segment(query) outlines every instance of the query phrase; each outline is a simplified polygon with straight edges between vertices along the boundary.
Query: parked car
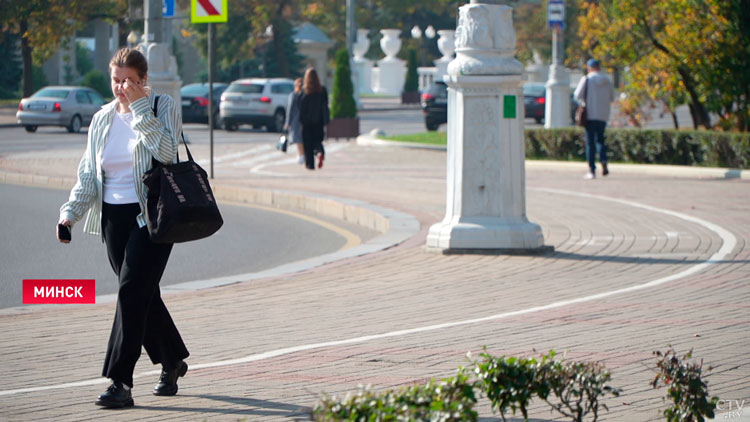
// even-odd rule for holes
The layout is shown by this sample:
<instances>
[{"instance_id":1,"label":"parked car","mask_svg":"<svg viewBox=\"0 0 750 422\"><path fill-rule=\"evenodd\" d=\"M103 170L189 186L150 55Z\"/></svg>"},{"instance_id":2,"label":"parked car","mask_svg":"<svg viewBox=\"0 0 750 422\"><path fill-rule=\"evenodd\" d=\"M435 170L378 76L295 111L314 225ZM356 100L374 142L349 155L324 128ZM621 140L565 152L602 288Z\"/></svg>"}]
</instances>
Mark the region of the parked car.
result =
<instances>
[{"instance_id":1,"label":"parked car","mask_svg":"<svg viewBox=\"0 0 750 422\"><path fill-rule=\"evenodd\" d=\"M256 128L264 126L271 132L278 132L283 130L286 116L286 109L290 95L294 90L293 80L284 78L249 78L237 80L231 83L221 96L220 109L220 118L226 130L231 131L237 130L240 124L249 124Z\"/></svg>"},{"instance_id":2,"label":"parked car","mask_svg":"<svg viewBox=\"0 0 750 422\"><path fill-rule=\"evenodd\" d=\"M82 126L89 126L93 116L104 105L104 100L100 94L91 88L79 86L49 86L41 89L28 98L24 98L20 101L16 115L18 124L23 125L27 132L35 132L39 126L59 126L66 127L68 132L75 133L79 132Z\"/></svg>"},{"instance_id":3,"label":"parked car","mask_svg":"<svg viewBox=\"0 0 750 422\"><path fill-rule=\"evenodd\" d=\"M535 82L528 82L523 85L523 90L525 110L525 118L532 118L539 124L543 123L545 116L546 90L545 83ZM577 103L573 97L572 91L570 97L570 104L571 122L574 122L575 118L575 111L577 107Z\"/></svg>"},{"instance_id":4,"label":"parked car","mask_svg":"<svg viewBox=\"0 0 750 422\"><path fill-rule=\"evenodd\" d=\"M182 115L183 123L203 123L208 124L208 121L209 83L194 83L183 86L180 91L182 99ZM223 83L213 82L213 113L214 127L219 127L219 106L221 95L229 84Z\"/></svg>"},{"instance_id":5,"label":"parked car","mask_svg":"<svg viewBox=\"0 0 750 422\"><path fill-rule=\"evenodd\" d=\"M437 130L440 125L447 122L447 86L444 82L436 81L422 94L421 101L426 127L429 131ZM533 118L539 125L543 122L545 114L546 90L544 83L538 83L528 82L523 85L523 90L525 110L525 118ZM577 104L571 93L571 121L574 121L575 111Z\"/></svg>"},{"instance_id":6,"label":"parked car","mask_svg":"<svg viewBox=\"0 0 750 422\"><path fill-rule=\"evenodd\" d=\"M425 125L428 131L434 131L438 129L441 124L447 123L447 86L443 81L438 81L433 83L430 87L421 94L421 104L425 120Z\"/></svg>"}]
</instances>

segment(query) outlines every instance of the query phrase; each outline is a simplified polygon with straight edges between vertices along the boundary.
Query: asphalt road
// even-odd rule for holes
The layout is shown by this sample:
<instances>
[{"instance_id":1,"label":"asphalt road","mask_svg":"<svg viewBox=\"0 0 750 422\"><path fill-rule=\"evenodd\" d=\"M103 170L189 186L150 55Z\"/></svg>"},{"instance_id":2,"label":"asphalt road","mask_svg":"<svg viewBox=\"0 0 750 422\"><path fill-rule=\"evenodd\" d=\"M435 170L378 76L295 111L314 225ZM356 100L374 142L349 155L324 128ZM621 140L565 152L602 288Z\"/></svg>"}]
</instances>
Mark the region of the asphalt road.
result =
<instances>
[{"instance_id":1,"label":"asphalt road","mask_svg":"<svg viewBox=\"0 0 750 422\"><path fill-rule=\"evenodd\" d=\"M54 235L60 205L67 200L68 191L0 184L0 217L2 221L3 240L0 244L0 309L22 304L21 288L23 279L95 279L97 295L116 293L117 283L107 257L106 250L99 237L82 233L82 222L74 227L71 244L60 244ZM283 213L247 206L220 204L225 224L219 232L204 240L175 245L162 281L162 285L254 272L335 251L347 243L344 237L314 222ZM357 232L357 228L334 222L337 226Z\"/></svg>"}]
</instances>

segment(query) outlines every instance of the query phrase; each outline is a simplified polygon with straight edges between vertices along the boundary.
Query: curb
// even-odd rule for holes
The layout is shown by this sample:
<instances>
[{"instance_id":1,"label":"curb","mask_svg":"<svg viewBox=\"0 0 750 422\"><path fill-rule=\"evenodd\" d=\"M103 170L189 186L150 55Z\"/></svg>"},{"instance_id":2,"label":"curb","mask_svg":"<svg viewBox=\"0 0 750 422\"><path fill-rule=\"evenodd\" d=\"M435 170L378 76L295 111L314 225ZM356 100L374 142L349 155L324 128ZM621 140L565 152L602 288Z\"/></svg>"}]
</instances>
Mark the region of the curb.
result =
<instances>
[{"instance_id":1,"label":"curb","mask_svg":"<svg viewBox=\"0 0 750 422\"><path fill-rule=\"evenodd\" d=\"M610 163L609 168L617 172L632 174L651 175L677 178L724 179L733 179L750 180L750 170L742 169L707 167L700 167L673 165L653 164L632 164ZM369 146L381 146L425 149L447 151L447 146L428 145L416 143L391 141L377 137L384 133L379 129L374 129L369 133L358 136L356 140L358 145ZM526 158L525 163L528 168L585 172L585 162L572 161L532 160Z\"/></svg>"},{"instance_id":2,"label":"curb","mask_svg":"<svg viewBox=\"0 0 750 422\"><path fill-rule=\"evenodd\" d=\"M381 233L373 239L354 247L256 272L211 279L194 281L166 286L162 288L162 293L174 293L205 289L250 281L270 277L277 277L307 270L340 260L364 255L388 249L402 243L420 231L420 223L416 218L408 214L362 201L306 192L256 189L229 185L218 184L213 186L216 199L243 203L258 204L281 208L295 208L356 224ZM77 181L72 178L13 173L0 170L0 183L4 183L62 189L70 189ZM96 304L116 302L117 294L96 296ZM24 305L7 309L23 311Z\"/></svg>"}]
</instances>

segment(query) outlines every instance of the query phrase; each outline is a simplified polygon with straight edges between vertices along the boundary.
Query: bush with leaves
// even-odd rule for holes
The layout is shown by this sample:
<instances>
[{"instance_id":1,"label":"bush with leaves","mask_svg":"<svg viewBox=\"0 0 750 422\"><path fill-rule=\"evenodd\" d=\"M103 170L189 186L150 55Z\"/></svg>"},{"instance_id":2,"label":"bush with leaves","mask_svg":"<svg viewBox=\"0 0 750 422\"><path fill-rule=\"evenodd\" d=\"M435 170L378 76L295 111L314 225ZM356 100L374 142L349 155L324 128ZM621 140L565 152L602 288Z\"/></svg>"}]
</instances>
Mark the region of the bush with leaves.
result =
<instances>
[{"instance_id":1,"label":"bush with leaves","mask_svg":"<svg viewBox=\"0 0 750 422\"><path fill-rule=\"evenodd\" d=\"M714 412L718 403L718 397L709 397L707 383L702 379L703 369L703 361L697 362L685 362L692 357L692 349L681 357L678 357L677 352L671 347L665 352L656 351L652 353L658 357L657 368L658 372L651 384L653 388L668 387L668 393L666 399L672 400L672 406L663 411L668 422L702 422L709 418L715 418Z\"/></svg>"},{"instance_id":2,"label":"bush with leaves","mask_svg":"<svg viewBox=\"0 0 750 422\"><path fill-rule=\"evenodd\" d=\"M551 359L542 365L538 383L544 386L545 391L549 388L549 395L545 397L539 396L556 411L576 422L582 422L590 412L593 416L593 422L598 420L600 406L607 411L607 406L600 400L610 395L616 397L620 395L620 390L607 384L611 379L611 375L604 365L598 362L579 362L557 361Z\"/></svg>"},{"instance_id":3,"label":"bush with leaves","mask_svg":"<svg viewBox=\"0 0 750 422\"><path fill-rule=\"evenodd\" d=\"M544 383L540 383L539 375L543 366L547 364L548 356L543 356L541 361L531 358L505 357L495 357L485 351L480 356L483 360L474 362L474 372L478 380L479 387L491 401L493 411L498 412L505 421L505 413L510 408L515 416L516 410L520 410L524 420L528 420L527 408L534 395L546 398L549 390ZM554 357L554 352L550 353Z\"/></svg>"},{"instance_id":4,"label":"bush with leaves","mask_svg":"<svg viewBox=\"0 0 750 422\"><path fill-rule=\"evenodd\" d=\"M473 363L479 386L492 403L493 411L499 412L504 421L506 411L510 408L515 415L517 409L521 411L524 420L528 420L527 408L532 398L537 397L548 403L554 410L576 422L582 422L589 413L593 414L593 421L597 420L600 407L608 409L600 400L608 395L618 396L620 391L608 385L611 375L600 362L569 362L562 360L555 360L555 353L552 349L548 354L542 355L540 359L509 357L495 357L485 352L480 355L484 361Z\"/></svg>"},{"instance_id":5,"label":"bush with leaves","mask_svg":"<svg viewBox=\"0 0 750 422\"><path fill-rule=\"evenodd\" d=\"M610 160L649 164L695 165L739 168L746 169L750 168L750 134L712 131L644 130L612 128L607 130L606 137ZM585 136L582 128L559 128L557 129L529 129L525 130L526 154L527 158L567 160L584 160Z\"/></svg>"},{"instance_id":6,"label":"bush with leaves","mask_svg":"<svg viewBox=\"0 0 750 422\"><path fill-rule=\"evenodd\" d=\"M105 98L111 97L112 93L108 77L103 73L97 70L92 70L85 75L82 80L81 85L89 87L97 91L101 95Z\"/></svg>"},{"instance_id":7,"label":"bush with leaves","mask_svg":"<svg viewBox=\"0 0 750 422\"><path fill-rule=\"evenodd\" d=\"M336 68L333 83L333 89L330 109L331 119L342 118L353 118L357 116L357 108L353 96L354 90L351 75L351 71L348 52L345 48L339 50L336 55Z\"/></svg>"},{"instance_id":8,"label":"bush with leaves","mask_svg":"<svg viewBox=\"0 0 750 422\"><path fill-rule=\"evenodd\" d=\"M426 422L432 421L449 422L477 422L478 414L473 408L477 401L474 394L474 385L463 369L459 368L456 376L439 381L431 380L426 384L413 386L401 389L377 393L368 388L361 388L355 395L347 395L342 401L334 397L324 396L311 412L311 420L318 422L349 421L353 422L366 421L403 421Z\"/></svg>"},{"instance_id":9,"label":"bush with leaves","mask_svg":"<svg viewBox=\"0 0 750 422\"><path fill-rule=\"evenodd\" d=\"M419 91L419 84L417 68L417 55L416 50L412 48L408 50L407 71L404 85L403 92L415 92Z\"/></svg>"}]
</instances>

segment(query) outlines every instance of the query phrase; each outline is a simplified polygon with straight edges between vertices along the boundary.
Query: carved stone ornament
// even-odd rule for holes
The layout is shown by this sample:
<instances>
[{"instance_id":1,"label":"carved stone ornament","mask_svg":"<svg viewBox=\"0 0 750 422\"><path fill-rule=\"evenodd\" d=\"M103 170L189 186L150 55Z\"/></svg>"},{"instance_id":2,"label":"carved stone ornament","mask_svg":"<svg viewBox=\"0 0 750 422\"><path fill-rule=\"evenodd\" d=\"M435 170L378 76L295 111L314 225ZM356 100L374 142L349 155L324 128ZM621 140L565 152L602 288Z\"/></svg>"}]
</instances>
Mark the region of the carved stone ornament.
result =
<instances>
[{"instance_id":1,"label":"carved stone ornament","mask_svg":"<svg viewBox=\"0 0 750 422\"><path fill-rule=\"evenodd\" d=\"M519 74L523 73L523 65L514 58L516 38L512 20L512 8L505 5L473 3L459 7L459 18L455 38L456 53L457 57L448 66L448 73L452 75L496 75Z\"/></svg>"}]
</instances>

